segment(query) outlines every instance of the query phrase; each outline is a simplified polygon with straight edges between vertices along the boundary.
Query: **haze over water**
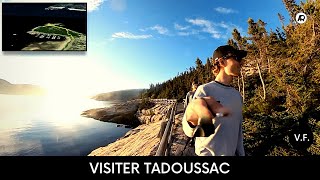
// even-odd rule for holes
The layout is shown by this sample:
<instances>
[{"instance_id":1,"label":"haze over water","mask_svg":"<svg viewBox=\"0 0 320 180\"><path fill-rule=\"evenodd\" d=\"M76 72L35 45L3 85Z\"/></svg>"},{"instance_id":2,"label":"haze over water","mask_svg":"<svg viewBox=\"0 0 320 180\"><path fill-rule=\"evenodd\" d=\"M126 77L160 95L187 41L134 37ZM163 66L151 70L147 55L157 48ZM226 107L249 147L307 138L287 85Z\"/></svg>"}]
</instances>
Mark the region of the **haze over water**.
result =
<instances>
[{"instance_id":1,"label":"haze over water","mask_svg":"<svg viewBox=\"0 0 320 180\"><path fill-rule=\"evenodd\" d=\"M9 156L83 156L87 155L93 150L101 146L104 146L122 136L131 129L120 127L116 127L116 124L112 123L103 122L93 119L80 116L81 112L93 108L97 108L111 106L113 102L102 101L98 101L82 98L62 98L50 96L34 96L12 95L0 95L0 155Z\"/></svg>"}]
</instances>

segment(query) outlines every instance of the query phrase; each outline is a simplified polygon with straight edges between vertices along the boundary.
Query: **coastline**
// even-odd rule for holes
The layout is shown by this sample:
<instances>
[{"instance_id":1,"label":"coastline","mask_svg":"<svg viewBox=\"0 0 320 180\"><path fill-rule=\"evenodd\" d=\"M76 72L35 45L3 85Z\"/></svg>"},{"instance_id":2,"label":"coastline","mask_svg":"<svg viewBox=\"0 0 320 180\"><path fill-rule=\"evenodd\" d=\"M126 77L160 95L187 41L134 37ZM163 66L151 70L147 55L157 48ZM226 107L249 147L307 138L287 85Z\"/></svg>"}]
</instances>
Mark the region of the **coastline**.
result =
<instances>
[{"instance_id":1,"label":"coastline","mask_svg":"<svg viewBox=\"0 0 320 180\"><path fill-rule=\"evenodd\" d=\"M105 108L96 109L96 111L90 110L85 113L87 116L88 114L93 115L95 111L95 113L100 115L94 117L100 120L105 120L107 116L111 117L117 112L129 112L123 110L129 110L130 113L132 110L136 109L134 116L136 117L140 124L133 129L129 131L122 137L118 139L114 142L102 147L97 148L87 155L90 156L151 156L155 155L157 149L160 141L158 135L161 127L161 123L167 119L167 116L173 104L166 100L151 100L154 104L152 108L138 110L137 108L132 105L138 105L139 101L126 102L107 109ZM112 122L119 123L118 118L113 118L113 120L109 120L108 122ZM100 119L96 117L105 117ZM105 111L109 110L109 112Z\"/></svg>"}]
</instances>

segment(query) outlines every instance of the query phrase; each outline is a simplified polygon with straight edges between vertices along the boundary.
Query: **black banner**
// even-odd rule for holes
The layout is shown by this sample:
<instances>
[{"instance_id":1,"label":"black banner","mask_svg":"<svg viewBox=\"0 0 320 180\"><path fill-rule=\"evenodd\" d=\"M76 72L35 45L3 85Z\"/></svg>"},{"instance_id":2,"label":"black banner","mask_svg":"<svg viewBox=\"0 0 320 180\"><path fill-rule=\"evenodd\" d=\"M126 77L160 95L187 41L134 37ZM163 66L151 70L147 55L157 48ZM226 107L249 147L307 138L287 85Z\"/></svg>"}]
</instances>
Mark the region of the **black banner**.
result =
<instances>
[{"instance_id":1,"label":"black banner","mask_svg":"<svg viewBox=\"0 0 320 180\"><path fill-rule=\"evenodd\" d=\"M130 157L52 157L45 157L41 156L35 157L29 157L5 156L0 158L0 171L2 176L11 178L18 177L49 177L80 177L99 178L125 176L123 177L140 176L178 176L211 177L215 176L220 177L246 177L251 174L256 174L260 177L279 175L285 175L286 177L300 175L316 175L320 158L319 156L299 157L185 157L152 157L148 156Z\"/></svg>"}]
</instances>

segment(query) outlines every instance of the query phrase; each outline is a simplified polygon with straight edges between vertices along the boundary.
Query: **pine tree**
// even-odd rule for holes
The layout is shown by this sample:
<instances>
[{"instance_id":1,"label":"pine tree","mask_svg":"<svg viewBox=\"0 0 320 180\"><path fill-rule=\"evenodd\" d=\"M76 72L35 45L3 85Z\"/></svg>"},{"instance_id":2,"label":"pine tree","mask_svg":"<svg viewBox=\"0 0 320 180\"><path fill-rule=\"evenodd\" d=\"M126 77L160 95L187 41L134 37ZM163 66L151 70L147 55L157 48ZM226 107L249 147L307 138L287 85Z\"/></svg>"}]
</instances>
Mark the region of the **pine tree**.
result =
<instances>
[{"instance_id":1,"label":"pine tree","mask_svg":"<svg viewBox=\"0 0 320 180\"><path fill-rule=\"evenodd\" d=\"M297 13L297 12L299 9L295 2L295 0L282 0L287 10L288 11L291 18L291 22L293 23L295 19L295 17Z\"/></svg>"},{"instance_id":2,"label":"pine tree","mask_svg":"<svg viewBox=\"0 0 320 180\"><path fill-rule=\"evenodd\" d=\"M236 42L232 39L228 39L228 40L227 44L235 48L238 48L238 46Z\"/></svg>"},{"instance_id":3,"label":"pine tree","mask_svg":"<svg viewBox=\"0 0 320 180\"><path fill-rule=\"evenodd\" d=\"M252 18L249 18L248 22L249 26L248 29L248 33L251 37L248 38L252 41L252 45L251 46L247 46L249 47L248 50L255 54L255 52L258 52L259 56L258 57L254 56L255 62L256 62L256 66L258 70L260 78L263 88L263 95L262 99L265 100L266 98L266 90L264 81L262 75L260 67L260 65L264 56L264 41L263 37L265 34L265 30L264 26L265 24L263 21L259 20L256 24Z\"/></svg>"},{"instance_id":4,"label":"pine tree","mask_svg":"<svg viewBox=\"0 0 320 180\"><path fill-rule=\"evenodd\" d=\"M242 37L240 33L237 29L234 29L232 33L233 38L235 41L235 43L233 43L237 46L235 47L236 49L245 50L246 46L247 46L247 42L246 38ZM243 79L245 79L244 75L241 69L241 78L242 84L240 84L240 79L238 76L238 84L239 92L241 92L241 86L242 88L242 93L243 103L245 100L245 82L244 84L245 80ZM245 62L242 64L246 64ZM244 59L243 61L245 61Z\"/></svg>"},{"instance_id":5,"label":"pine tree","mask_svg":"<svg viewBox=\"0 0 320 180\"><path fill-rule=\"evenodd\" d=\"M205 76L205 80L204 78L205 82L203 83L207 83L213 80L212 66L210 58L207 58L206 64L205 65L205 69L203 73Z\"/></svg>"}]
</instances>

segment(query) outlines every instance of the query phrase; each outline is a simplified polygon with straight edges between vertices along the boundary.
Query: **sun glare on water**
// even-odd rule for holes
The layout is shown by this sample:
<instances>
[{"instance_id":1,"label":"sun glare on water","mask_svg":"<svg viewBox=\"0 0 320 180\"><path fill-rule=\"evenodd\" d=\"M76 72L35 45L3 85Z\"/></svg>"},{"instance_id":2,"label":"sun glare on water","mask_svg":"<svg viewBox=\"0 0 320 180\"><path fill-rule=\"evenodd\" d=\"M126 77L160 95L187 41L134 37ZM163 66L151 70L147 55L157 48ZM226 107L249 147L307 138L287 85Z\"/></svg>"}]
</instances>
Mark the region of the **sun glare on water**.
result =
<instances>
[{"instance_id":1,"label":"sun glare on water","mask_svg":"<svg viewBox=\"0 0 320 180\"><path fill-rule=\"evenodd\" d=\"M48 117L49 122L61 124L70 125L79 120L82 111L96 107L94 100L90 100L91 97L100 93L104 93L117 90L121 90L133 88L137 88L140 86L131 74L126 74L123 71L119 72L106 61L95 61L90 59L96 59L94 58L83 56L56 56L46 57L40 60L30 56L22 61L19 59L10 59L10 61L1 61L0 63L2 78L14 84L30 84L37 85L45 89L46 93L39 105L39 112L36 113L36 117ZM14 66L14 71L10 68ZM31 102L30 107L33 106Z\"/></svg>"},{"instance_id":2,"label":"sun glare on water","mask_svg":"<svg viewBox=\"0 0 320 180\"><path fill-rule=\"evenodd\" d=\"M49 95L45 97L45 99L43 109L41 113L43 117L54 124L58 125L59 126L65 126L63 127L73 126L74 124L85 123L85 121L81 122L79 119L80 115L83 110L85 110L83 107L85 102L83 98L79 97L71 96L72 97L60 96L55 96Z\"/></svg>"},{"instance_id":3,"label":"sun glare on water","mask_svg":"<svg viewBox=\"0 0 320 180\"><path fill-rule=\"evenodd\" d=\"M93 101L89 98L98 93L104 92L103 88L104 89L109 89L103 85L107 83L105 72L90 63L86 62L65 62L61 63L57 62L58 63L51 63L51 67L48 71L43 78L44 82L42 83L44 87L47 91L45 98L45 102L44 107L42 114L51 121L66 126L71 125L75 123L75 121L79 121L79 117L82 111L87 110L86 108L92 108L89 104Z\"/></svg>"}]
</instances>

